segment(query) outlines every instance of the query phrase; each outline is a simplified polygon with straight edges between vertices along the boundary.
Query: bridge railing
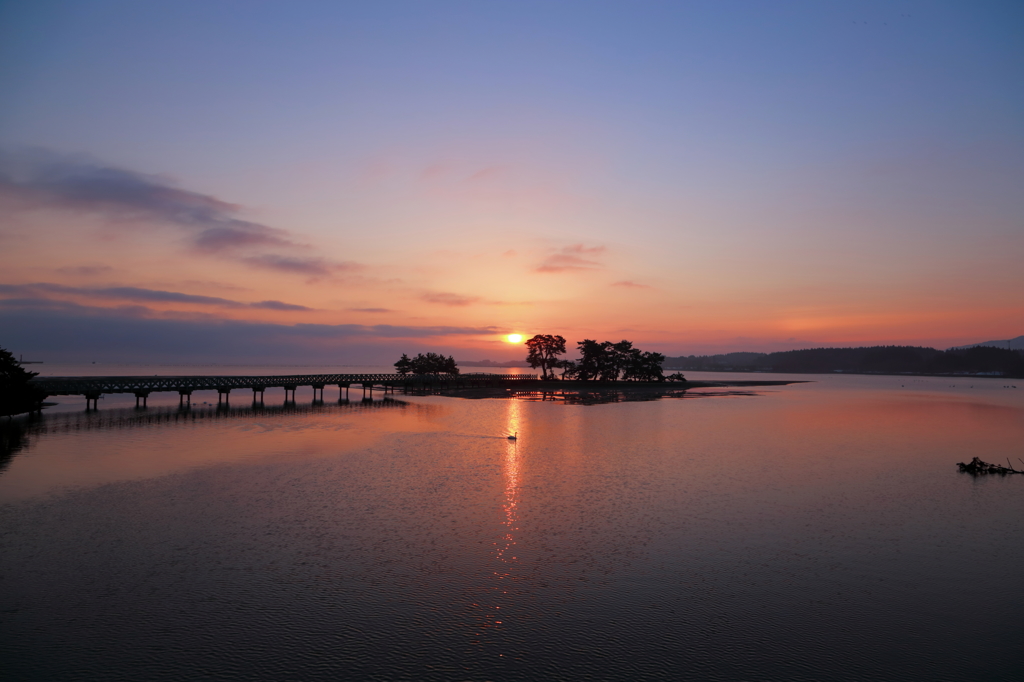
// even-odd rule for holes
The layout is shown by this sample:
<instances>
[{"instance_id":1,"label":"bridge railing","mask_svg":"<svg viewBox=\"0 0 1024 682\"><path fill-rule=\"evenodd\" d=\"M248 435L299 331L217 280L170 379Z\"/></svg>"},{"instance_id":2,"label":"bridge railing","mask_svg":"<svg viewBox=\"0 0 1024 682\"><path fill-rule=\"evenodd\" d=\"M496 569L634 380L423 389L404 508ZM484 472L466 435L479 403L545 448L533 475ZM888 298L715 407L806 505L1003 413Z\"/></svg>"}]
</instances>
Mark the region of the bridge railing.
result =
<instances>
[{"instance_id":1,"label":"bridge railing","mask_svg":"<svg viewBox=\"0 0 1024 682\"><path fill-rule=\"evenodd\" d=\"M303 375L230 376L112 376L90 377L36 377L30 382L50 395L79 395L113 393L168 392L186 392L206 390L247 389L263 390L267 388L284 387L291 389L296 387L333 385L348 386L354 384L363 386L447 383L470 384L480 382L516 382L536 380L536 375L482 374L453 375L373 374L307 374Z\"/></svg>"}]
</instances>

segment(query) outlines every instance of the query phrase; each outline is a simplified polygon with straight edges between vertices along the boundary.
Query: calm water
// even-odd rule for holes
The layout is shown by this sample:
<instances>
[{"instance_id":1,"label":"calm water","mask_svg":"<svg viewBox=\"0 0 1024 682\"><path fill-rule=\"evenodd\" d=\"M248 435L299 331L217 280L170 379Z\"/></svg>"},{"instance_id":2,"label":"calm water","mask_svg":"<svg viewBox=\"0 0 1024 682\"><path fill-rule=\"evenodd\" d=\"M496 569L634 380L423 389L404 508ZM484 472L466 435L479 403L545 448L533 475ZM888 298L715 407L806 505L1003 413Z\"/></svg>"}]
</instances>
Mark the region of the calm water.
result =
<instances>
[{"instance_id":1,"label":"calm water","mask_svg":"<svg viewBox=\"0 0 1024 682\"><path fill-rule=\"evenodd\" d=\"M186 415L151 398L148 411L120 408L110 397L88 416L72 398L41 420L8 432L0 479L0 678L16 680L539 680L1024 680L1024 476L975 479L956 471L955 463L977 455L989 461L1024 458L1024 385L1012 380L813 376L815 382L734 395L582 406L558 402L397 396L398 401L311 406L277 408L270 392L262 412L235 398L227 413L201 406Z\"/></svg>"}]
</instances>

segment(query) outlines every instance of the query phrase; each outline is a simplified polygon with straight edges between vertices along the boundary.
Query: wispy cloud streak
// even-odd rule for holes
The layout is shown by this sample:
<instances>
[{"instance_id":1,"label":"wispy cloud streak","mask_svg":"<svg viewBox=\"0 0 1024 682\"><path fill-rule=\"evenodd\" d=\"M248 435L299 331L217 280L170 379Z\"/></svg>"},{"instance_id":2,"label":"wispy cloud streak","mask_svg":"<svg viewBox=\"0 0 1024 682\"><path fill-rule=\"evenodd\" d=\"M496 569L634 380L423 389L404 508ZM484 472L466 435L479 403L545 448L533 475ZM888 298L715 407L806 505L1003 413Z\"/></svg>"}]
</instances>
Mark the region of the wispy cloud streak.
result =
<instances>
[{"instance_id":1,"label":"wispy cloud streak","mask_svg":"<svg viewBox=\"0 0 1024 682\"><path fill-rule=\"evenodd\" d=\"M305 275L315 277L326 276L340 272L357 270L362 268L359 264L351 262L338 262L316 257L287 256L276 254L261 254L263 255L245 257L241 260L252 267Z\"/></svg>"},{"instance_id":2,"label":"wispy cloud streak","mask_svg":"<svg viewBox=\"0 0 1024 682\"><path fill-rule=\"evenodd\" d=\"M117 223L142 223L172 225L189 233L191 247L198 252L237 259L253 267L307 275L321 276L358 267L355 263L341 263L322 258L312 258L274 253L266 250L300 251L309 247L294 240L288 231L239 218L241 207L201 193L175 187L167 178L110 166L85 156L63 155L40 148L18 152L0 152L0 199L9 205L23 209L55 209L98 215Z\"/></svg>"},{"instance_id":3,"label":"wispy cloud streak","mask_svg":"<svg viewBox=\"0 0 1024 682\"><path fill-rule=\"evenodd\" d=\"M225 319L209 316L185 318L162 313L140 306L127 306L114 309L90 307L66 301L0 299L0 329L5 329L4 346L16 351L32 352L49 360L169 361L180 362L184 360L221 361L225 358L264 362L286 362L297 361L338 362L340 352L388 364L402 352L409 352L414 348L438 348L437 344L477 336L507 333L507 329L490 327L297 324L291 325Z\"/></svg>"},{"instance_id":4,"label":"wispy cloud streak","mask_svg":"<svg viewBox=\"0 0 1024 682\"><path fill-rule=\"evenodd\" d=\"M435 292L422 295L421 299L428 302L433 303L456 307L468 306L480 300L480 297L468 296L446 292Z\"/></svg>"},{"instance_id":5,"label":"wispy cloud streak","mask_svg":"<svg viewBox=\"0 0 1024 682\"><path fill-rule=\"evenodd\" d=\"M461 336L492 335L508 331L503 328L492 326L477 327L463 326L430 326L335 324L320 324L312 323L282 324L235 320L223 320L211 317L203 319L204 323L236 327L247 327L297 336L321 338L337 338L351 336L376 337L393 339L404 338L422 338L442 336ZM124 318L165 322L174 320L189 324L193 321L165 315L160 311L143 306L127 306L116 308L108 308L83 305L68 301L26 297L22 298L0 299L0 310L29 312L54 310L73 311L80 315L99 320L105 319Z\"/></svg>"},{"instance_id":6,"label":"wispy cloud streak","mask_svg":"<svg viewBox=\"0 0 1024 682\"><path fill-rule=\"evenodd\" d=\"M93 299L105 299L131 301L147 303L181 303L194 305L233 308L254 308L284 311L310 311L309 307L272 300L250 303L246 303L224 298L134 287L107 287L103 288L73 287L51 283L35 283L18 285L0 284L0 295L30 297L34 300L46 299L54 301L54 297L71 296Z\"/></svg>"}]
</instances>

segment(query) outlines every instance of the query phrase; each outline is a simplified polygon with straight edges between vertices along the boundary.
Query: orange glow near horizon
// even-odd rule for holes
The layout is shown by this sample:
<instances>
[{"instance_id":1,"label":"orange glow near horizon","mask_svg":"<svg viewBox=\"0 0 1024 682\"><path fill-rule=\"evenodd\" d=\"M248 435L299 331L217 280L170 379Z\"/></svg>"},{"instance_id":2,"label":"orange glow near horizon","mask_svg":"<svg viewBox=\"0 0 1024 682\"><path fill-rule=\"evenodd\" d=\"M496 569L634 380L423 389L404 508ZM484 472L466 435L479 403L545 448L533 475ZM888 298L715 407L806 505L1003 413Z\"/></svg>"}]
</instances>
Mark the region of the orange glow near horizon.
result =
<instances>
[{"instance_id":1,"label":"orange glow near horizon","mask_svg":"<svg viewBox=\"0 0 1024 682\"><path fill-rule=\"evenodd\" d=\"M643 245L600 247L597 241L574 244L529 240L511 253L503 237L481 238L470 247L437 254L453 267L408 269L410 254L393 250L384 259L368 250L351 266L341 264L347 254L316 255L297 246L283 249L276 269L231 252L199 252L157 224L133 232L117 219L53 211L12 215L9 248L0 255L9 306L44 308L52 318L82 310L94 317L159 321L166 330L212 321L278 325L275 334L300 334L302 325L352 326L353 344L396 344L401 331L409 333L402 349L511 360L530 333L492 332L494 318L511 317L516 326L562 335L572 344L584 338L629 339L639 347L674 355L886 344L944 347L1018 335L1015 323L1023 312L1014 268L990 266L982 279L969 267L947 273L917 272L915 282L886 262L875 263L875 274L891 271L896 279L860 280L855 262L832 263L833 271L804 274L808 261L794 262L788 253L751 261L729 280L722 280L714 258L681 271L662 268L654 254L641 278L635 266ZM376 359L361 348L343 355L346 362ZM292 346L306 349L328 341L309 335ZM402 278L383 278L381 274L398 267Z\"/></svg>"}]
</instances>

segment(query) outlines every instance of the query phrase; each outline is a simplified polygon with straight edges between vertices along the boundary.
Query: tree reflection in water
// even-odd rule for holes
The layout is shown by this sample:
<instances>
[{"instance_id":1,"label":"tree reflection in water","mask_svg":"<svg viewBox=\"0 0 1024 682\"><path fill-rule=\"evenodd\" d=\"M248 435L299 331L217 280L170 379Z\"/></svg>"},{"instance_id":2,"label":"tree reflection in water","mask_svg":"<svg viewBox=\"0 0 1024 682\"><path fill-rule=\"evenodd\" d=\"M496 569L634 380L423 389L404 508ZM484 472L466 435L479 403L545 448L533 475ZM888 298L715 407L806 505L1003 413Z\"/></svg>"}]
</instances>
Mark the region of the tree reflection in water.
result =
<instances>
[{"instance_id":1,"label":"tree reflection in water","mask_svg":"<svg viewBox=\"0 0 1024 682\"><path fill-rule=\"evenodd\" d=\"M723 390L653 389L646 387L635 389L607 389L597 388L589 390L510 391L507 397L517 400L562 402L566 404L586 405L642 401L654 401L664 399L691 399L709 397L748 396L756 396L761 394L750 390Z\"/></svg>"},{"instance_id":2,"label":"tree reflection in water","mask_svg":"<svg viewBox=\"0 0 1024 682\"><path fill-rule=\"evenodd\" d=\"M33 415L26 418L0 419L0 474L6 469L15 455L29 446L28 431L32 422L40 420L39 416Z\"/></svg>"}]
</instances>

